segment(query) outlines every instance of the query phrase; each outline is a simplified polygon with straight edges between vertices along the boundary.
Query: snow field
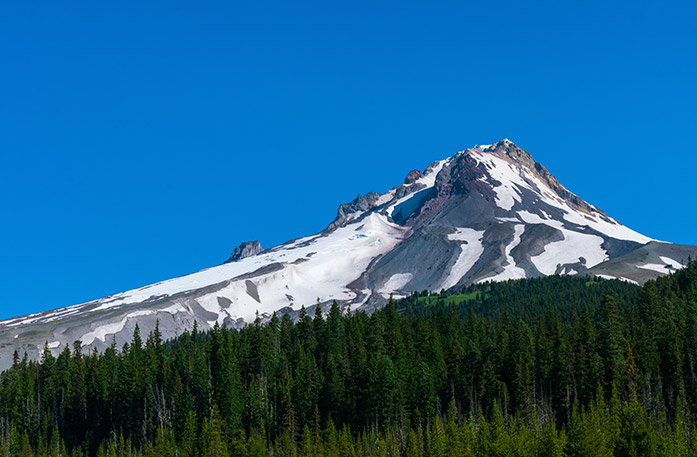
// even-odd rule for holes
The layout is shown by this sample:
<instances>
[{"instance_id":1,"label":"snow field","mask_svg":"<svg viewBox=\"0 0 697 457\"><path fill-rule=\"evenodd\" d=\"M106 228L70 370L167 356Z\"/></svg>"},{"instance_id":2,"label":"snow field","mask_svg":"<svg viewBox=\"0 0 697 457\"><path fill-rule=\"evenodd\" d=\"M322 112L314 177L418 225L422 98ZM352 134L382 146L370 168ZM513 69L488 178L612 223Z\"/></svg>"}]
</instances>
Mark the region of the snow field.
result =
<instances>
[{"instance_id":1,"label":"snow field","mask_svg":"<svg viewBox=\"0 0 697 457\"><path fill-rule=\"evenodd\" d=\"M350 300L356 298L356 294L345 286L359 278L374 258L394 248L402 239L405 229L387 221L386 217L377 213L371 213L365 219L338 229L324 237L318 237L306 246L294 247L291 252L287 252L287 261L280 270L254 278L248 279L254 284L259 300L249 294L246 280L234 280L227 286L216 293L207 295L197 300L205 309L218 315L221 323L228 315L234 319L241 318L249 321L254 319L257 311L261 314L270 313L288 305L297 310L302 305L309 306L315 304L318 298L321 302L332 300ZM217 300L218 296L225 297L233 302L229 307L222 307ZM291 262L298 259L304 259L299 264ZM357 226L362 226L357 232Z\"/></svg>"}]
</instances>

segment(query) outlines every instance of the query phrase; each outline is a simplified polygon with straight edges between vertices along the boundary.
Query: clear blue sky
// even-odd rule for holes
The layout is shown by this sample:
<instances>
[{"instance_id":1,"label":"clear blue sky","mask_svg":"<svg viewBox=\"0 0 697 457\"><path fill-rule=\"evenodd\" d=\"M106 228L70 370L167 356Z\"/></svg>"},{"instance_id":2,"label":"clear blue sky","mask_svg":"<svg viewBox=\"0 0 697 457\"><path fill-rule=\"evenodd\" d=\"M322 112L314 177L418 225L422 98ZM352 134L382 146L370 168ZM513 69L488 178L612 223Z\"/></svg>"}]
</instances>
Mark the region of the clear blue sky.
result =
<instances>
[{"instance_id":1,"label":"clear blue sky","mask_svg":"<svg viewBox=\"0 0 697 457\"><path fill-rule=\"evenodd\" d=\"M265 248L321 230L334 218L338 204L368 191L384 191L401 182L407 172L465 148L507 137L530 152L572 191L634 229L654 238L697 245L695 190L697 163L697 12L694 2L603 1L565 2L275 2L263 1L203 2L2 2L0 9L0 177L2 250L0 318L78 303L219 264L241 240L259 239Z\"/></svg>"}]
</instances>

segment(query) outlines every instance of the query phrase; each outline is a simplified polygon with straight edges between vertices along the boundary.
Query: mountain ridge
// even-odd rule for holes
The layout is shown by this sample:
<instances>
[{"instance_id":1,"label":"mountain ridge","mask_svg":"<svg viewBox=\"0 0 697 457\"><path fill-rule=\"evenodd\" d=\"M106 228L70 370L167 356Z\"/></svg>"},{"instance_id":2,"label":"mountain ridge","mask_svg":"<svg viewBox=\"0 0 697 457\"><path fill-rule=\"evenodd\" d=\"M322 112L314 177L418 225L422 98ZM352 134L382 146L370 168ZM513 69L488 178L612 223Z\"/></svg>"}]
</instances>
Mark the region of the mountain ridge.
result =
<instances>
[{"instance_id":1,"label":"mountain ridge","mask_svg":"<svg viewBox=\"0 0 697 457\"><path fill-rule=\"evenodd\" d=\"M415 291L459 288L473 283L545 276L553 274L589 274L641 283L684 266L688 256L697 257L697 248L659 242L629 229L564 187L545 167L509 140L468 149L432 163L423 171L411 170L402 183L383 193L370 192L338 207L336 217L324 231L263 250L258 242L243 242L223 265L73 306L0 321L0 347L21 349L36 359L47 341L54 351L79 339L85 347L105 348L114 340L121 345L131 335L136 323L145 331L151 330L159 320L163 337L173 337L197 322L203 330L217 324L239 327L258 318L267 319L274 313L296 315L301 307L327 306L336 300L342 307L370 311L383 305L390 296L401 297ZM10 362L6 350L0 357L0 368Z\"/></svg>"}]
</instances>

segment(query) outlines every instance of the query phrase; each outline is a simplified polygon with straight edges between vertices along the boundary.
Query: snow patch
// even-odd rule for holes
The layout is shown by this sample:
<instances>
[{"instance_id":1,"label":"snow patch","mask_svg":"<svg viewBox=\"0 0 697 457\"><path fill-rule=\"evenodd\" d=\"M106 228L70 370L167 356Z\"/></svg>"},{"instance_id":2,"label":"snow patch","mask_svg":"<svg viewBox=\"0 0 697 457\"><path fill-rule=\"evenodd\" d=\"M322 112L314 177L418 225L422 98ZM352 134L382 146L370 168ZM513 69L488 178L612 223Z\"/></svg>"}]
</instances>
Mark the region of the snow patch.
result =
<instances>
[{"instance_id":1,"label":"snow patch","mask_svg":"<svg viewBox=\"0 0 697 457\"><path fill-rule=\"evenodd\" d=\"M546 275L550 275L555 274L558 265L576 263L580 261L580 257L585 258L585 266L589 268L598 264L608 259L606 251L601 247L604 241L601 237L595 235L583 234L570 230L559 228L564 238L563 240L552 242L544 246L544 252L536 256L531 257L531 261L540 272ZM578 253L582 253L581 257Z\"/></svg>"},{"instance_id":2,"label":"snow patch","mask_svg":"<svg viewBox=\"0 0 697 457\"><path fill-rule=\"evenodd\" d=\"M481 243L484 231L479 231L469 228L457 228L455 233L448 235L448 239L456 241L465 241L460 246L461 252L455 264L454 264L440 288L444 289L448 289L456 285L462 277L468 273L484 251L484 247Z\"/></svg>"},{"instance_id":3,"label":"snow patch","mask_svg":"<svg viewBox=\"0 0 697 457\"><path fill-rule=\"evenodd\" d=\"M596 276L601 278L603 279L610 280L614 280L619 278L610 275L602 274L596 274Z\"/></svg>"},{"instance_id":4,"label":"snow patch","mask_svg":"<svg viewBox=\"0 0 697 457\"><path fill-rule=\"evenodd\" d=\"M388 280L378 292L384 296L389 296L390 294L403 287L413 278L413 273L399 273L391 276Z\"/></svg>"},{"instance_id":5,"label":"snow patch","mask_svg":"<svg viewBox=\"0 0 697 457\"><path fill-rule=\"evenodd\" d=\"M514 227L514 240L505 248L506 264L504 267L504 271L492 277L486 278L487 281L503 281L511 279L521 279L526 277L525 270L517 266L514 259L512 258L511 253L514 248L520 244L521 237L525 230L525 226L522 224L516 224Z\"/></svg>"},{"instance_id":6,"label":"snow patch","mask_svg":"<svg viewBox=\"0 0 697 457\"><path fill-rule=\"evenodd\" d=\"M443 168L451 159L446 159L438 161L436 166L427 174L415 181L417 183L423 184L427 188L433 187L435 185L435 181L438 174Z\"/></svg>"},{"instance_id":7,"label":"snow patch","mask_svg":"<svg viewBox=\"0 0 697 457\"><path fill-rule=\"evenodd\" d=\"M563 224L559 222L551 220L546 220L542 218L538 215L527 211L519 211L517 214L521 220L529 224L543 224L552 226L556 228L563 228Z\"/></svg>"},{"instance_id":8,"label":"snow patch","mask_svg":"<svg viewBox=\"0 0 697 457\"><path fill-rule=\"evenodd\" d=\"M674 269L679 269L684 268L687 266L683 264L668 257L663 256L659 256L660 260L665 263L665 264L670 266Z\"/></svg>"},{"instance_id":9,"label":"snow patch","mask_svg":"<svg viewBox=\"0 0 697 457\"><path fill-rule=\"evenodd\" d=\"M664 274L666 274L672 271L686 267L682 264L669 257L659 256L660 260L665 264L649 263L642 265L638 265L638 267L643 269L655 271Z\"/></svg>"},{"instance_id":10,"label":"snow patch","mask_svg":"<svg viewBox=\"0 0 697 457\"><path fill-rule=\"evenodd\" d=\"M396 192L394 188L379 197L376 201L376 206L380 206L391 201L393 199Z\"/></svg>"},{"instance_id":11,"label":"snow patch","mask_svg":"<svg viewBox=\"0 0 697 457\"><path fill-rule=\"evenodd\" d=\"M129 318L125 317L117 322L108 324L98 327L94 330L82 336L81 340L83 346L91 344L95 339L99 339L103 342L107 341L106 340L106 335L112 335L122 331L126 324L128 319Z\"/></svg>"},{"instance_id":12,"label":"snow patch","mask_svg":"<svg viewBox=\"0 0 697 457\"><path fill-rule=\"evenodd\" d=\"M610 275L600 274L596 274L595 276L605 279L610 280L619 280L623 281L637 285L639 285L640 284L636 281L625 277L615 277Z\"/></svg>"},{"instance_id":13,"label":"snow patch","mask_svg":"<svg viewBox=\"0 0 697 457\"><path fill-rule=\"evenodd\" d=\"M370 298L372 294L372 293L371 289L364 289L360 291L365 295L365 297L361 303L357 304L357 307L359 307L365 304Z\"/></svg>"},{"instance_id":14,"label":"snow patch","mask_svg":"<svg viewBox=\"0 0 697 457\"><path fill-rule=\"evenodd\" d=\"M669 273L670 271L667 265L662 264L658 264L648 263L650 264L638 265L638 267L643 269L655 271L660 273L665 274Z\"/></svg>"}]
</instances>

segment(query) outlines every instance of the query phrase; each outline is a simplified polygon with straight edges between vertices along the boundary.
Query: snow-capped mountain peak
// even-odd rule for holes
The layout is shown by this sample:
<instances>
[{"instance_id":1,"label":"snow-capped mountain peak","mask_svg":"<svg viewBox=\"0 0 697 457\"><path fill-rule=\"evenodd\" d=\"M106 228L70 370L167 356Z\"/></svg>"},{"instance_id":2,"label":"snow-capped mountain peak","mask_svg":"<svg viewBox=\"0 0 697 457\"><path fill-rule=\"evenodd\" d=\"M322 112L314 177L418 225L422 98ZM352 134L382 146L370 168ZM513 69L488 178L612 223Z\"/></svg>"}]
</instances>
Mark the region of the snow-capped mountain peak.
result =
<instances>
[{"instance_id":1,"label":"snow-capped mountain peak","mask_svg":"<svg viewBox=\"0 0 697 457\"><path fill-rule=\"evenodd\" d=\"M104 348L115 339L118 345L130 339L136 322L146 334L158 320L163 337L172 337L193 326L195 320L203 330L217 323L237 327L258 317L266 320L274 313L296 315L301 307L327 306L335 300L346 308L371 310L385 303L390 295L399 297L414 291L456 288L475 282L496 281L556 274L596 274L640 283L684 265L689 255L697 256L697 248L658 242L629 229L565 188L548 170L510 140L505 139L492 144L471 148L434 162L423 171L411 170L400 184L383 193L367 193L339 206L335 220L319 233L264 250L257 242L242 243L225 264L173 279L73 306L11 319L0 322L0 343L38 357L46 342L50 350L57 351L79 339L85 346ZM0 352L0 368L10 365L12 349Z\"/></svg>"}]
</instances>

